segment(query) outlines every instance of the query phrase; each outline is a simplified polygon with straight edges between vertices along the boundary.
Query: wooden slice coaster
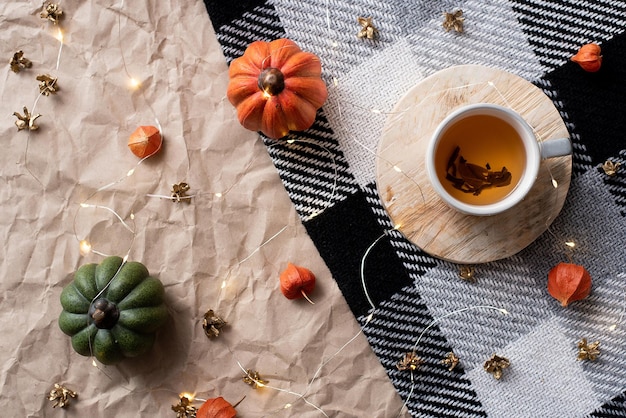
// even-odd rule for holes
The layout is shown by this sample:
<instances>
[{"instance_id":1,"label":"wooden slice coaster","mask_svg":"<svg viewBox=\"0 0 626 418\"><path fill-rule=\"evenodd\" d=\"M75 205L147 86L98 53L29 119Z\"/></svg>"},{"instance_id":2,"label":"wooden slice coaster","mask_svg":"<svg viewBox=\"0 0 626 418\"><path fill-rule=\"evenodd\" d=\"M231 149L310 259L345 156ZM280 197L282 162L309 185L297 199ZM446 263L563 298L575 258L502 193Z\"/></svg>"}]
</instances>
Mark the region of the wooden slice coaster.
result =
<instances>
[{"instance_id":1,"label":"wooden slice coaster","mask_svg":"<svg viewBox=\"0 0 626 418\"><path fill-rule=\"evenodd\" d=\"M571 182L572 155L544 160L535 184L525 200L509 210L493 216L483 217L464 215L446 205L431 187L425 169L425 154L429 140L437 126L450 112L459 107L474 103L494 103L511 108L524 117L534 130L539 142L570 136L553 102L538 88L529 82L513 74L493 68L476 65L464 65L443 70L425 79L410 90L400 99L388 116L379 145L376 172L377 190L392 221L409 240L431 256L462 264L477 264L502 259L515 254L530 244L546 230L561 210Z\"/></svg>"}]
</instances>

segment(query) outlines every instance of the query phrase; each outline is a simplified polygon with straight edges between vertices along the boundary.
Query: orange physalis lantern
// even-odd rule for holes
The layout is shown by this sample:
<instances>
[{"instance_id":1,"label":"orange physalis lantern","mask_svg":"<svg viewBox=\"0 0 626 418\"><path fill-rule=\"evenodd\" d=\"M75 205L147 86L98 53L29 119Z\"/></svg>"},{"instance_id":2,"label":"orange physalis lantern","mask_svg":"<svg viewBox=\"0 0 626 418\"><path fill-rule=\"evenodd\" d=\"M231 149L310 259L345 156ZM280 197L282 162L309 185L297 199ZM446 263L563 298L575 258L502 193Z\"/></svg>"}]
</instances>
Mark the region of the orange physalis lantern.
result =
<instances>
[{"instance_id":1,"label":"orange physalis lantern","mask_svg":"<svg viewBox=\"0 0 626 418\"><path fill-rule=\"evenodd\" d=\"M203 403L196 413L196 418L236 418L236 411L233 406L222 397L210 399Z\"/></svg>"},{"instance_id":2,"label":"orange physalis lantern","mask_svg":"<svg viewBox=\"0 0 626 418\"><path fill-rule=\"evenodd\" d=\"M559 301L562 306L566 306L571 302L586 298L591 293L591 276L583 266L567 263L560 263L549 272L547 288L550 295Z\"/></svg>"},{"instance_id":3,"label":"orange physalis lantern","mask_svg":"<svg viewBox=\"0 0 626 418\"><path fill-rule=\"evenodd\" d=\"M577 53L571 59L572 61L577 63L584 70L588 72L595 72L599 71L601 67L602 61L601 49L599 45L594 43L590 43L582 46Z\"/></svg>"},{"instance_id":4,"label":"orange physalis lantern","mask_svg":"<svg viewBox=\"0 0 626 418\"><path fill-rule=\"evenodd\" d=\"M307 294L313 291L315 287L315 275L308 269L289 263L287 267L280 275L280 288L285 297L289 299L306 298L309 302L314 303L308 298Z\"/></svg>"},{"instance_id":5,"label":"orange physalis lantern","mask_svg":"<svg viewBox=\"0 0 626 418\"><path fill-rule=\"evenodd\" d=\"M128 146L133 154L140 158L148 157L156 153L160 150L162 142L161 134L157 128L153 126L139 126L130 136L128 142Z\"/></svg>"}]
</instances>

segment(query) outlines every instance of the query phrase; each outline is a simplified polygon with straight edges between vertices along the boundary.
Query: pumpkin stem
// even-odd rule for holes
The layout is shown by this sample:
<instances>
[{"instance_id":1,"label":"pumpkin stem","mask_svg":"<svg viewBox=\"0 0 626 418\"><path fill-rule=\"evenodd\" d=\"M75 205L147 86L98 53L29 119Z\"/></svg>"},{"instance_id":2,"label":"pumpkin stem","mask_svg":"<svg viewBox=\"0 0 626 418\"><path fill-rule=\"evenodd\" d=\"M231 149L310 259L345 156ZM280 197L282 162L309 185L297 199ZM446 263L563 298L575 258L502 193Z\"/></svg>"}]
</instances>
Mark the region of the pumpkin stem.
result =
<instances>
[{"instance_id":1,"label":"pumpkin stem","mask_svg":"<svg viewBox=\"0 0 626 418\"><path fill-rule=\"evenodd\" d=\"M111 329L118 321L120 313L116 305L104 298L100 298L91 304L88 313L91 321L98 329Z\"/></svg>"},{"instance_id":2,"label":"pumpkin stem","mask_svg":"<svg viewBox=\"0 0 626 418\"><path fill-rule=\"evenodd\" d=\"M308 296L304 291L304 290L300 289L301 293L306 300L311 304L313 305L315 304Z\"/></svg>"},{"instance_id":3,"label":"pumpkin stem","mask_svg":"<svg viewBox=\"0 0 626 418\"><path fill-rule=\"evenodd\" d=\"M285 87L284 76L280 70L276 68L267 68L260 73L258 79L258 87L263 91L271 96L274 96L282 92Z\"/></svg>"}]
</instances>

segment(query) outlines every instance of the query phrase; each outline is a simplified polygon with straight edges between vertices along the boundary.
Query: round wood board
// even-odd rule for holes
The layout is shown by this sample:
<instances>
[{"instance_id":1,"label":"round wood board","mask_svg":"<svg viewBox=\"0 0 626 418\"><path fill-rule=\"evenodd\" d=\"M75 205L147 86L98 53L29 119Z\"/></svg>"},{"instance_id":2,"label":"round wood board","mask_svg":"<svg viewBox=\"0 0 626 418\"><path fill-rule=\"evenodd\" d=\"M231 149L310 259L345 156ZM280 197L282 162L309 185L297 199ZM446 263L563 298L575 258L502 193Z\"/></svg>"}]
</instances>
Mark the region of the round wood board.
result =
<instances>
[{"instance_id":1,"label":"round wood board","mask_svg":"<svg viewBox=\"0 0 626 418\"><path fill-rule=\"evenodd\" d=\"M474 103L494 103L509 107L522 115L535 131L539 142L570 136L553 102L540 89L520 77L498 69L476 65L464 65L449 68L426 78L407 92L388 115L379 145L376 172L377 189L384 206L394 224L409 240L431 256L462 264L477 264L502 259L515 254L530 244L547 229L562 208L570 185L572 162L572 155L543 161L535 184L523 202L500 214L484 217L466 215L456 211L445 204L431 187L425 169L425 149L436 127L445 116L458 107Z\"/></svg>"}]
</instances>

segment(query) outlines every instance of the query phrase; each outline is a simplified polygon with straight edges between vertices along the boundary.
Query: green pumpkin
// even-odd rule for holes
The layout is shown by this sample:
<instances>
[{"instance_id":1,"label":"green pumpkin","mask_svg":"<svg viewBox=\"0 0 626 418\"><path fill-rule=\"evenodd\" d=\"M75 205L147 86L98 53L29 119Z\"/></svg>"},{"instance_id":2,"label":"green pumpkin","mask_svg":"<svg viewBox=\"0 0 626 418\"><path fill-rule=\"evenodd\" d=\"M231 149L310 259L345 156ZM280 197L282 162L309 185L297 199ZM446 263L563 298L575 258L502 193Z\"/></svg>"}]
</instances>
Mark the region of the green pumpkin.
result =
<instances>
[{"instance_id":1,"label":"green pumpkin","mask_svg":"<svg viewBox=\"0 0 626 418\"><path fill-rule=\"evenodd\" d=\"M122 265L123 261L119 256L106 257L100 264L87 264L80 267L75 274L74 280L63 289L60 298L63 309L59 318L59 325L62 331L71 337L71 342L75 351L84 356L93 356L103 364L114 364L125 358L138 356L148 351L153 345L156 335L156 331L168 319L168 312L164 302L164 287L158 279L149 276L149 272L143 264L136 262L127 262Z\"/></svg>"}]
</instances>

